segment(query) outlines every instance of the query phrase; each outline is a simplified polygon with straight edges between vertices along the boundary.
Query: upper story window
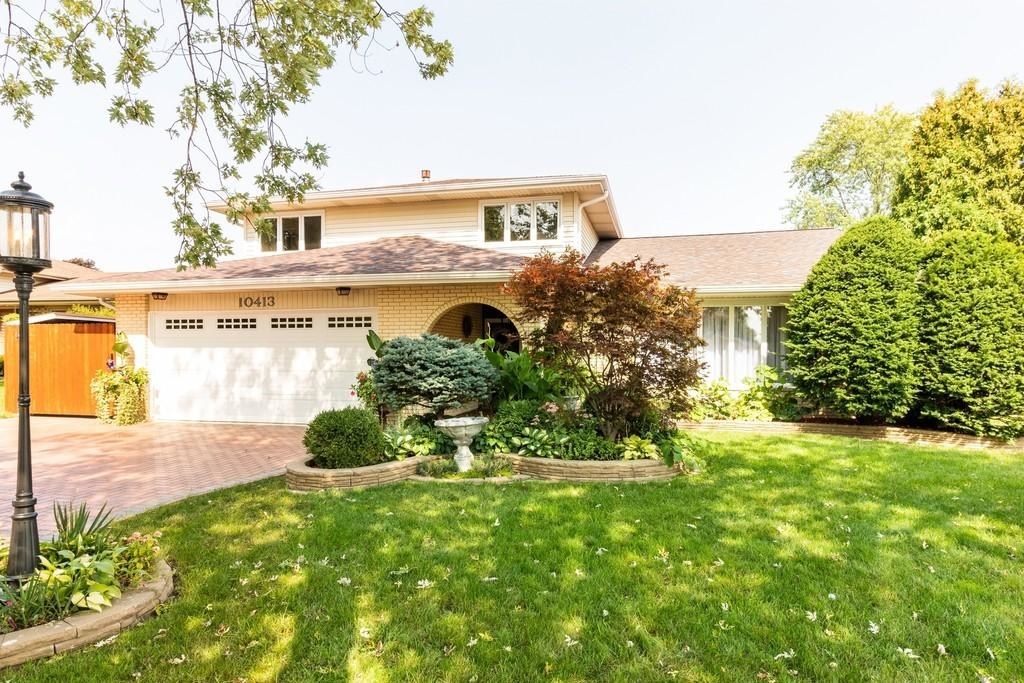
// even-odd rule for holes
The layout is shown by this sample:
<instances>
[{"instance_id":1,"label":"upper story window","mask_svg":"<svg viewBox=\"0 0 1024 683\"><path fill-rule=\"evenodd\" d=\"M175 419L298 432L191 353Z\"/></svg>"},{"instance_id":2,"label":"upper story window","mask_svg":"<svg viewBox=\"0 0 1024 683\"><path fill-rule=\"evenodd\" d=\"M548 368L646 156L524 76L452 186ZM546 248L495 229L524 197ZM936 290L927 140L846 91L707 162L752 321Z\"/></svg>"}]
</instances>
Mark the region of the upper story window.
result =
<instances>
[{"instance_id":1,"label":"upper story window","mask_svg":"<svg viewBox=\"0 0 1024 683\"><path fill-rule=\"evenodd\" d=\"M259 233L261 252L275 252L317 249L321 247L323 228L323 215L305 215L303 216L280 216L264 219L265 223L270 226L270 230Z\"/></svg>"},{"instance_id":2,"label":"upper story window","mask_svg":"<svg viewBox=\"0 0 1024 683\"><path fill-rule=\"evenodd\" d=\"M485 242L511 242L559 239L559 200L543 200L482 203L482 221Z\"/></svg>"}]
</instances>

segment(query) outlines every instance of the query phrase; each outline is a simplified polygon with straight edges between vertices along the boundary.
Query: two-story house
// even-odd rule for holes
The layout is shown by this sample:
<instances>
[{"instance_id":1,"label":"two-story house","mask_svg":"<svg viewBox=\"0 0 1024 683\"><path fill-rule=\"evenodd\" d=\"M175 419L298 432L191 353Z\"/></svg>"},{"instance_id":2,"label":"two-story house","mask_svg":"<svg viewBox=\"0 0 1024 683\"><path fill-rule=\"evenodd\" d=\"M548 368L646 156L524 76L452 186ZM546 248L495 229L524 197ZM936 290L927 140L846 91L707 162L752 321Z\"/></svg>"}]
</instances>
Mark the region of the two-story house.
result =
<instances>
[{"instance_id":1,"label":"two-story house","mask_svg":"<svg viewBox=\"0 0 1024 683\"><path fill-rule=\"evenodd\" d=\"M237 260L224 261L216 268L180 272L172 269L111 275L66 285L66 291L116 299L118 329L128 335L137 363L151 373L151 414L154 419L304 423L322 409L357 404L351 385L372 355L364 339L370 328L385 338L431 332L469 341L489 334L514 342L521 327L512 301L502 291L502 285L526 257L547 250L577 249L599 264L642 256L668 265L671 281L695 288L704 300L709 371L737 385L757 364L782 362L784 305L837 235L836 231L777 232L625 239L606 176L580 175L523 178L428 181L414 184L310 193L302 205L274 204L267 235L247 226Z\"/></svg>"}]
</instances>

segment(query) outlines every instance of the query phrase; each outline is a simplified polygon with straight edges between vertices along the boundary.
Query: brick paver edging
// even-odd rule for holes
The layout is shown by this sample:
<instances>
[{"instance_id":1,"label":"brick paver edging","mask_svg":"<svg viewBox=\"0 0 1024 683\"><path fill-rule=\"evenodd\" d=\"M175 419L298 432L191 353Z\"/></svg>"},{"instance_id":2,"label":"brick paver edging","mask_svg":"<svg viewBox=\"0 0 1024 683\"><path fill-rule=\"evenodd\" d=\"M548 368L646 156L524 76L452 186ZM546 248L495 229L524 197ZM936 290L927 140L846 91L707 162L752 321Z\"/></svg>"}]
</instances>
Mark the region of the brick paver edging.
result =
<instances>
[{"instance_id":1,"label":"brick paver edging","mask_svg":"<svg viewBox=\"0 0 1024 683\"><path fill-rule=\"evenodd\" d=\"M664 480L670 479L679 474L679 470L671 468L659 461L651 460L607 461L581 461L540 458L517 455L508 455L516 473L546 480L587 482L630 481L638 482Z\"/></svg>"},{"instance_id":2,"label":"brick paver edging","mask_svg":"<svg viewBox=\"0 0 1024 683\"><path fill-rule=\"evenodd\" d=\"M973 449L985 449L1024 452L1024 439L1007 442L992 438L929 430L894 427L820 423L771 422L718 420L710 420L702 422L677 421L678 428L700 431L731 432L741 432L765 434L797 434L802 433L841 436L884 441L912 445L930 445L954 448Z\"/></svg>"},{"instance_id":3,"label":"brick paver edging","mask_svg":"<svg viewBox=\"0 0 1024 683\"><path fill-rule=\"evenodd\" d=\"M286 466L285 479L288 490L295 492L308 492L334 488L342 489L368 487L402 481L416 474L419 464L431 460L437 456L415 456L404 460L354 468L330 469L312 467L308 458L290 462Z\"/></svg>"},{"instance_id":4,"label":"brick paver edging","mask_svg":"<svg viewBox=\"0 0 1024 683\"><path fill-rule=\"evenodd\" d=\"M173 590L173 571L167 563L160 559L153 579L137 588L126 591L121 598L112 601L112 605L100 612L84 611L73 614L61 620L0 635L0 669L20 664L89 645L118 634L153 613L158 605L169 598Z\"/></svg>"}]
</instances>

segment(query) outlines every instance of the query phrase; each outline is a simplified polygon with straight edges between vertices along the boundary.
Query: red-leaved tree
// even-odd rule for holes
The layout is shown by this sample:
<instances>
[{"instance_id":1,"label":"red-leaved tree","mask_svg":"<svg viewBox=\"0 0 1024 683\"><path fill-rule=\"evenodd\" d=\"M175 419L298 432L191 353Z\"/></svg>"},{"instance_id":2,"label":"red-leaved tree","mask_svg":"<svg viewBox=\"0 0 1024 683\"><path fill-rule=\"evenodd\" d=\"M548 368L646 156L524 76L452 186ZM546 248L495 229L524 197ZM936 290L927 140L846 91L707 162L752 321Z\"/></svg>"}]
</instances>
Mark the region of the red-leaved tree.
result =
<instances>
[{"instance_id":1,"label":"red-leaved tree","mask_svg":"<svg viewBox=\"0 0 1024 683\"><path fill-rule=\"evenodd\" d=\"M573 374L587 395L586 404L600 422L603 434L610 439L620 438L643 415L655 409L675 414L689 409L689 390L698 383L701 365L696 352L703 342L699 335L701 312L693 291L666 284L660 279L666 268L651 261L643 262L638 258L605 266L587 265L581 253L569 250L558 256L546 252L528 260L506 285L506 291L516 300L522 320L535 328L527 336L543 360Z\"/></svg>"}]
</instances>

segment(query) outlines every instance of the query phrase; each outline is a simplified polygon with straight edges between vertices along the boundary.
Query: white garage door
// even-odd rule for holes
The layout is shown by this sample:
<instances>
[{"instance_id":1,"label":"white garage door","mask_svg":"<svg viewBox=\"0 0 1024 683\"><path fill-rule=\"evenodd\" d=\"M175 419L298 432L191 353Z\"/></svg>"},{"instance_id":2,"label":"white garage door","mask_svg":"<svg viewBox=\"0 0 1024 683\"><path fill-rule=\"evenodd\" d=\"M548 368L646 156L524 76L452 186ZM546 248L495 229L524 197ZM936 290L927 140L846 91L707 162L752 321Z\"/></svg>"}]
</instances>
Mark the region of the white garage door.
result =
<instances>
[{"instance_id":1,"label":"white garage door","mask_svg":"<svg viewBox=\"0 0 1024 683\"><path fill-rule=\"evenodd\" d=\"M370 310L238 312L176 312L151 315L152 342L149 363L151 378L151 414L154 419L247 422L306 423L321 410L359 404L351 390L357 373L367 369L367 359L374 355L366 343L366 333L374 326L375 312Z\"/></svg>"}]
</instances>

